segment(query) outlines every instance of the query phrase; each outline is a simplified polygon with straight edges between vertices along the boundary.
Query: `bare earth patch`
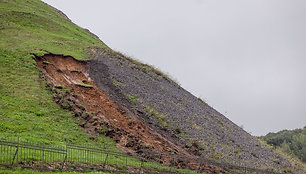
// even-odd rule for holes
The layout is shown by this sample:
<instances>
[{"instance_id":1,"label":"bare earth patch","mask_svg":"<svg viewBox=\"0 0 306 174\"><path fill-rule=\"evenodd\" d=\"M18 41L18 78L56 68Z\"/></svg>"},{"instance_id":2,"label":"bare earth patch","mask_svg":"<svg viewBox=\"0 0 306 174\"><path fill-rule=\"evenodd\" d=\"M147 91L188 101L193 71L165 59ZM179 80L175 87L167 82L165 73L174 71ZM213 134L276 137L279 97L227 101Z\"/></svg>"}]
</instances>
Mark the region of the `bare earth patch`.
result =
<instances>
[{"instance_id":1,"label":"bare earth patch","mask_svg":"<svg viewBox=\"0 0 306 174\"><path fill-rule=\"evenodd\" d=\"M103 135L110 137L117 142L117 146L124 151L132 154L135 156L149 156L150 153L155 154L160 152L168 154L175 154L187 158L194 158L193 154L190 154L180 147L177 146L158 133L147 126L141 121L135 118L135 116L130 116L126 113L132 114L125 108L112 101L107 95L96 86L89 76L87 62L78 61L71 57L67 57L54 55L46 55L41 58L37 58L37 67L43 72L42 76L49 82L49 85L57 95L55 95L54 100L64 108L74 111L76 119L82 120L80 126L84 128L84 131L93 137ZM214 171L223 171L219 167L206 165L202 164L203 169L213 172ZM164 165L169 165L171 159L164 157L162 160ZM190 163L188 168L197 168L200 167ZM186 164L179 164L186 167ZM68 92L63 92L63 90L70 91Z\"/></svg>"}]
</instances>

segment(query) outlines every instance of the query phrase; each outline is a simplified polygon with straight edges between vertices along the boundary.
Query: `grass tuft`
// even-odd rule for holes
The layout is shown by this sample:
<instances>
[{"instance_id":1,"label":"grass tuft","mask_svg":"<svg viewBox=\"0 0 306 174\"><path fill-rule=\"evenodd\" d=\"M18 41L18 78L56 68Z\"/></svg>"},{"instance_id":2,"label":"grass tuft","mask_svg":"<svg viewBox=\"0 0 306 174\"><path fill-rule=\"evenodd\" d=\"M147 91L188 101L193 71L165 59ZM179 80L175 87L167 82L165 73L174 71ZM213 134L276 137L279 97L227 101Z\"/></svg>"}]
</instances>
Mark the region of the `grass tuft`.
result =
<instances>
[{"instance_id":1,"label":"grass tuft","mask_svg":"<svg viewBox=\"0 0 306 174\"><path fill-rule=\"evenodd\" d=\"M88 88L93 88L93 86L88 84L75 84L78 86Z\"/></svg>"}]
</instances>

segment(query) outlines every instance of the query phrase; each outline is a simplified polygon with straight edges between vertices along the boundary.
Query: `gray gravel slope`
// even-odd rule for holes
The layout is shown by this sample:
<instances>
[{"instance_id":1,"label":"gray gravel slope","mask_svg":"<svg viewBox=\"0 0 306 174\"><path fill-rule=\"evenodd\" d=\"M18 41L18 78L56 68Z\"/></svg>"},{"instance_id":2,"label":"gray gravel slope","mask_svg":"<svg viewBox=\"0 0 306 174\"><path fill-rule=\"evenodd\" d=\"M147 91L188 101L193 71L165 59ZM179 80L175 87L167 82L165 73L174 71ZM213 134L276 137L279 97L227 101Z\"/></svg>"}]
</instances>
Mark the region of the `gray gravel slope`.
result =
<instances>
[{"instance_id":1,"label":"gray gravel slope","mask_svg":"<svg viewBox=\"0 0 306 174\"><path fill-rule=\"evenodd\" d=\"M161 133L167 134L179 140L177 143L183 144L187 150L196 144L197 149L196 154L209 158L243 166L282 171L286 166L290 166L289 162L275 151L267 147L256 138L252 136L214 109L194 96L161 73L149 66L145 65L126 57L121 54L105 49L96 49L94 54L95 58L90 62L90 76L95 82L98 87L109 95L115 101L128 109L132 113L138 113L138 117L143 120L150 126L160 129Z\"/></svg>"}]
</instances>

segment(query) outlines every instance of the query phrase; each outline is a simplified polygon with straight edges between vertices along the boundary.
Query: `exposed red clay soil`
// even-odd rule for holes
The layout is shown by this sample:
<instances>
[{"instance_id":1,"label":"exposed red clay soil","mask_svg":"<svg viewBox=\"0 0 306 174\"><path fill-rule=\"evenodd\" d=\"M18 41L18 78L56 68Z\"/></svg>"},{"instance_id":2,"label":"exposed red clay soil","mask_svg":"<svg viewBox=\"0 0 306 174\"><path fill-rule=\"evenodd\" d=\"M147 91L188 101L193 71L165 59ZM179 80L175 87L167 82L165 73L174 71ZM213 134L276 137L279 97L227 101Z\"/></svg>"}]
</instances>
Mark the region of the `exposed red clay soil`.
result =
<instances>
[{"instance_id":1,"label":"exposed red clay soil","mask_svg":"<svg viewBox=\"0 0 306 174\"><path fill-rule=\"evenodd\" d=\"M46 55L41 58L37 58L37 66L43 72L42 76L48 81L50 86L59 90L54 90L57 94L54 101L75 112L76 118L82 118L85 122L79 125L84 128L84 131L94 137L102 134L110 137L116 141L119 148L126 152L136 155L143 150L154 152L162 152L168 154L176 154L188 158L192 158L196 157L190 154L182 148L177 146L166 139L140 121L132 117L127 115L125 109L114 102L104 93L98 88L90 78L88 74L88 67L87 62L78 61L71 57L52 55ZM206 168L203 170L210 171L209 173L222 172L221 168L214 166L200 166ZM58 92L61 88L68 89L72 89L74 93L66 94L68 93ZM169 160L166 159L162 159L165 165L169 164ZM190 164L190 168L196 167ZM63 104L65 99L66 105Z\"/></svg>"}]
</instances>

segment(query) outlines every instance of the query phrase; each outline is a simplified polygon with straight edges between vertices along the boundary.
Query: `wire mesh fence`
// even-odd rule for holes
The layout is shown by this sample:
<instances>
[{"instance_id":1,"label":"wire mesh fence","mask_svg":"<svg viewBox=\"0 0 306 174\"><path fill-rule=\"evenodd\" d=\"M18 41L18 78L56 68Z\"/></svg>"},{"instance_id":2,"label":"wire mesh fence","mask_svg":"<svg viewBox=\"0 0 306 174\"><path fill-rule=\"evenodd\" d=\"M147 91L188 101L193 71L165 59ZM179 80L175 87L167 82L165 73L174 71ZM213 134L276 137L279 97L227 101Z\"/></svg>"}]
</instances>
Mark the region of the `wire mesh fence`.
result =
<instances>
[{"instance_id":1,"label":"wire mesh fence","mask_svg":"<svg viewBox=\"0 0 306 174\"><path fill-rule=\"evenodd\" d=\"M43 141L40 143L21 140L18 136L18 138L4 139L0 139L0 166L11 169L20 168L29 168L37 170L60 171L78 171L82 172L91 171L105 171L119 173L169 173L201 173L205 171L203 168L204 164L210 164L223 167L229 170L236 170L248 172L265 173L274 173L271 171L249 168L227 164L213 162L206 159L185 159L179 156L145 152L148 159L133 157L127 153L111 151L103 148L98 148L88 145L74 145L66 142L62 145L57 145L47 144Z\"/></svg>"}]
</instances>

